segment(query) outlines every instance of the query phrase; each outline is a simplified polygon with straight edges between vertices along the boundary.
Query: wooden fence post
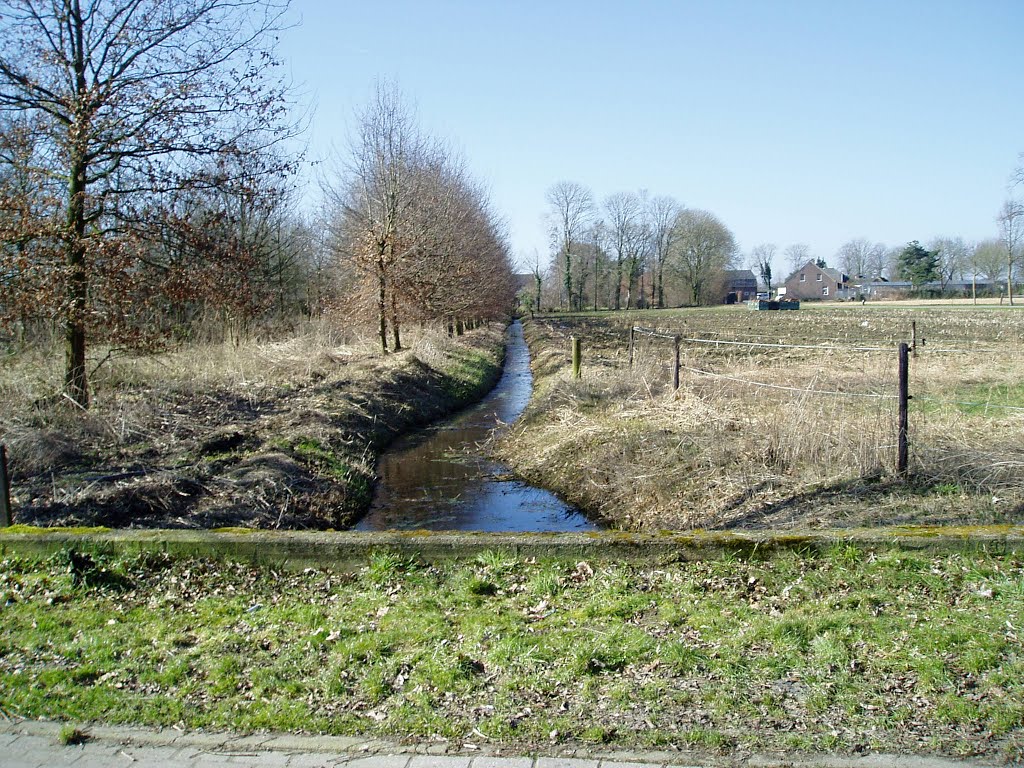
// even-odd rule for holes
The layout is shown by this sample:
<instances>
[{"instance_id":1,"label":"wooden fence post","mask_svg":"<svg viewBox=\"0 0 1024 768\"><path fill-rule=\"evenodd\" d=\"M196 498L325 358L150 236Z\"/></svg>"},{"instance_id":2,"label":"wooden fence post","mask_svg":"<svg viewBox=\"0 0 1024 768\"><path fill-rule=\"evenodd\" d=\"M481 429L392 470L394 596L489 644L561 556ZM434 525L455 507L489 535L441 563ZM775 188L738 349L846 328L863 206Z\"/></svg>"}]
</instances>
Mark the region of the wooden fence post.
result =
<instances>
[{"instance_id":1,"label":"wooden fence post","mask_svg":"<svg viewBox=\"0 0 1024 768\"><path fill-rule=\"evenodd\" d=\"M10 501L10 487L6 447L0 443L0 527L9 527L12 523L12 517Z\"/></svg>"},{"instance_id":2,"label":"wooden fence post","mask_svg":"<svg viewBox=\"0 0 1024 768\"><path fill-rule=\"evenodd\" d=\"M578 337L572 336L572 370L574 379L581 379L581 341Z\"/></svg>"},{"instance_id":3,"label":"wooden fence post","mask_svg":"<svg viewBox=\"0 0 1024 768\"><path fill-rule=\"evenodd\" d=\"M629 330L628 353L630 371L633 367L634 357L635 333L635 326L631 325Z\"/></svg>"},{"instance_id":4,"label":"wooden fence post","mask_svg":"<svg viewBox=\"0 0 1024 768\"><path fill-rule=\"evenodd\" d=\"M917 336L916 321L912 321L912 338L911 349L913 357L916 358L917 348Z\"/></svg>"},{"instance_id":5,"label":"wooden fence post","mask_svg":"<svg viewBox=\"0 0 1024 768\"><path fill-rule=\"evenodd\" d=\"M908 345L904 342L899 345L898 370L898 441L897 472L901 475L907 475L909 455L908 444L909 359Z\"/></svg>"},{"instance_id":6,"label":"wooden fence post","mask_svg":"<svg viewBox=\"0 0 1024 768\"><path fill-rule=\"evenodd\" d=\"M673 387L674 391L678 391L680 384L680 353L681 337L677 334L674 338L674 357L673 380Z\"/></svg>"}]
</instances>

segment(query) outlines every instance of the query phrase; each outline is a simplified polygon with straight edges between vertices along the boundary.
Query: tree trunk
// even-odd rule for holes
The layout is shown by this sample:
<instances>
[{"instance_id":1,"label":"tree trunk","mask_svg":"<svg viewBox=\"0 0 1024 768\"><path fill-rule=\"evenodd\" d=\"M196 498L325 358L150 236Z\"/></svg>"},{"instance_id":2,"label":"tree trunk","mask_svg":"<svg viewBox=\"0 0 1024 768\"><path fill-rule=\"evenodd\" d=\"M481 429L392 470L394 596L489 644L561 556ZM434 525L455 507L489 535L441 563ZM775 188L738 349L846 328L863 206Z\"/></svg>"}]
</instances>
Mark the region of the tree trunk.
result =
<instances>
[{"instance_id":1,"label":"tree trunk","mask_svg":"<svg viewBox=\"0 0 1024 768\"><path fill-rule=\"evenodd\" d=\"M379 336L382 347L382 352L386 354L388 351L387 341L386 294L386 273L383 255L381 254L378 258L377 264L378 294Z\"/></svg>"},{"instance_id":2,"label":"tree trunk","mask_svg":"<svg viewBox=\"0 0 1024 768\"><path fill-rule=\"evenodd\" d=\"M86 372L86 337L85 320L87 308L88 280L85 258L85 240L84 192L85 164L76 161L69 188L68 224L69 234L66 257L69 270L67 290L68 307L64 325L66 363L65 368L65 390L74 402L83 408L88 408L89 400Z\"/></svg>"},{"instance_id":3,"label":"tree trunk","mask_svg":"<svg viewBox=\"0 0 1024 768\"><path fill-rule=\"evenodd\" d=\"M1013 282L1013 260L1012 258L1008 260L1007 283L1007 292L1010 306L1014 305Z\"/></svg>"},{"instance_id":4,"label":"tree trunk","mask_svg":"<svg viewBox=\"0 0 1024 768\"><path fill-rule=\"evenodd\" d=\"M393 340L393 350L397 352L402 349L400 331L400 327L397 300L394 291L392 291L391 300L391 320Z\"/></svg>"},{"instance_id":5,"label":"tree trunk","mask_svg":"<svg viewBox=\"0 0 1024 768\"><path fill-rule=\"evenodd\" d=\"M622 272L622 261L620 257L616 263L615 283L614 292L614 309L618 311L621 307L620 302L621 294Z\"/></svg>"},{"instance_id":6,"label":"tree trunk","mask_svg":"<svg viewBox=\"0 0 1024 768\"><path fill-rule=\"evenodd\" d=\"M571 266L571 254L570 249L567 244L564 255L565 257L565 271L564 284L567 300L569 305L568 309L572 311L572 289Z\"/></svg>"},{"instance_id":7,"label":"tree trunk","mask_svg":"<svg viewBox=\"0 0 1024 768\"><path fill-rule=\"evenodd\" d=\"M89 116L79 113L68 127L71 151L70 156L68 191L66 258L69 271L67 291L68 306L64 324L66 362L65 369L65 392L81 408L88 408L89 398L86 371L86 334L85 321L87 313L88 283L85 242L86 219L85 204L88 166L87 151ZM75 90L79 98L85 98L87 87L85 71L83 21L78 0L74 0L70 22L74 37L74 66L76 75Z\"/></svg>"}]
</instances>

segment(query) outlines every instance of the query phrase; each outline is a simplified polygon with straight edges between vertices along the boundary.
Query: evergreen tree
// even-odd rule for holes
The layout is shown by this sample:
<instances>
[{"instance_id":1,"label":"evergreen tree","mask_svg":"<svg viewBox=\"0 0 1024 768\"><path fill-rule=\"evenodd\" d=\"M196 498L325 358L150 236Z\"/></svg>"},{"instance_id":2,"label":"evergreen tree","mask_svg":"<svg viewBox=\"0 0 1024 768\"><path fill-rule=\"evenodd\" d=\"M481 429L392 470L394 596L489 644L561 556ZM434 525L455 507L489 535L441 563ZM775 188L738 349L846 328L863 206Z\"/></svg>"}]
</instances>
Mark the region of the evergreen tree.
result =
<instances>
[{"instance_id":1,"label":"evergreen tree","mask_svg":"<svg viewBox=\"0 0 1024 768\"><path fill-rule=\"evenodd\" d=\"M899 255L898 264L899 275L902 279L909 280L916 289L925 284L940 279L938 251L930 251L924 248L916 240L909 243Z\"/></svg>"}]
</instances>

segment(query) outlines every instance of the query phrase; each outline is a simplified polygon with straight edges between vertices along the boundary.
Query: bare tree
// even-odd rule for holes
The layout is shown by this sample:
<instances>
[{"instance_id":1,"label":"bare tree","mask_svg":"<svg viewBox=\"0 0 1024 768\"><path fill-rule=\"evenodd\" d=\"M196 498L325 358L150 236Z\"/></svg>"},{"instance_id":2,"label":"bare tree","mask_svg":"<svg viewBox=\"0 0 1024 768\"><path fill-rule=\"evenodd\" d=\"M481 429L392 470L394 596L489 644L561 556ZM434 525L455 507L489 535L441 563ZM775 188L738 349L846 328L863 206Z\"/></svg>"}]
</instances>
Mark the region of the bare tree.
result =
<instances>
[{"instance_id":1,"label":"bare tree","mask_svg":"<svg viewBox=\"0 0 1024 768\"><path fill-rule=\"evenodd\" d=\"M989 282L994 284L1003 277L1006 264L1006 253L1003 243L998 239L993 238L976 243L970 254L970 267L974 276L981 275Z\"/></svg>"},{"instance_id":2,"label":"bare tree","mask_svg":"<svg viewBox=\"0 0 1024 768\"><path fill-rule=\"evenodd\" d=\"M836 254L836 259L842 271L852 277L861 277L867 274L870 257L871 245L867 239L857 238L846 242L840 248Z\"/></svg>"},{"instance_id":3,"label":"bare tree","mask_svg":"<svg viewBox=\"0 0 1024 768\"><path fill-rule=\"evenodd\" d=\"M573 246L579 239L593 214L593 199L590 190L575 182L563 181L557 183L548 190L546 197L550 213L553 239L557 244L563 263L565 296L570 305L570 311L573 296L572 283L572 254Z\"/></svg>"},{"instance_id":4,"label":"bare tree","mask_svg":"<svg viewBox=\"0 0 1024 768\"><path fill-rule=\"evenodd\" d=\"M962 274L967 265L970 249L961 237L938 237L929 242L928 249L938 254L939 266L939 279L941 288L944 292L946 287L957 276Z\"/></svg>"},{"instance_id":5,"label":"bare tree","mask_svg":"<svg viewBox=\"0 0 1024 768\"><path fill-rule=\"evenodd\" d=\"M798 270L811 260L810 250L808 245L801 243L796 243L789 246L785 249L784 254L788 262L791 273Z\"/></svg>"},{"instance_id":6,"label":"bare tree","mask_svg":"<svg viewBox=\"0 0 1024 768\"><path fill-rule=\"evenodd\" d=\"M888 255L888 250L885 244L879 242L872 245L867 255L866 269L865 274L872 280L880 280L886 273L889 266Z\"/></svg>"},{"instance_id":7,"label":"bare tree","mask_svg":"<svg viewBox=\"0 0 1024 768\"><path fill-rule=\"evenodd\" d=\"M1014 304L1013 284L1014 278L1014 268L1017 262L1021 257L1021 248L1024 241L1024 203L1009 199L1004 202L996 219L999 226L1001 241L1005 250L1007 287L1007 293L1010 305Z\"/></svg>"},{"instance_id":8,"label":"bare tree","mask_svg":"<svg viewBox=\"0 0 1024 768\"><path fill-rule=\"evenodd\" d=\"M417 186L418 194L402 238L404 252L393 288L414 313L424 320L443 320L460 332L464 321L479 318L493 318L508 312L514 302L515 286L504 227L492 210L486 191L468 175L464 163L449 153L441 153L421 171L428 176Z\"/></svg>"},{"instance_id":9,"label":"bare tree","mask_svg":"<svg viewBox=\"0 0 1024 768\"><path fill-rule=\"evenodd\" d=\"M648 210L648 217L650 229L651 248L654 262L653 267L653 292L657 306L663 308L665 304L664 295L664 269L666 261L670 252L675 231L674 222L681 208L680 204L673 198L668 196L656 196L650 202Z\"/></svg>"},{"instance_id":10,"label":"bare tree","mask_svg":"<svg viewBox=\"0 0 1024 768\"><path fill-rule=\"evenodd\" d=\"M401 349L398 296L390 282L402 256L401 230L416 200L417 186L425 177L418 172L432 148L419 127L414 112L393 84L383 82L377 84L373 98L359 115L356 132L351 141L345 181L341 189L328 189L329 195L340 209L341 217L337 224L344 247L359 269L372 276L375 286L378 337L383 352L388 352L388 321L390 316L394 350Z\"/></svg>"},{"instance_id":11,"label":"bare tree","mask_svg":"<svg viewBox=\"0 0 1024 768\"><path fill-rule=\"evenodd\" d=\"M607 228L603 220L598 220L590 225L587 229L585 239L592 262L593 286L593 310L597 311L599 307L601 289L609 270L609 261L606 249L608 238Z\"/></svg>"},{"instance_id":12,"label":"bare tree","mask_svg":"<svg viewBox=\"0 0 1024 768\"><path fill-rule=\"evenodd\" d=\"M640 200L635 194L622 192L611 195L604 201L604 209L607 216L609 243L615 257L615 269L612 277L613 301L613 308L617 310L621 308L621 294L624 271L639 249L639 241L642 235L642 208Z\"/></svg>"},{"instance_id":13,"label":"bare tree","mask_svg":"<svg viewBox=\"0 0 1024 768\"><path fill-rule=\"evenodd\" d=\"M538 312L542 311L541 304L544 272L539 251L535 248L532 252L532 257L530 263L531 273L534 279L535 298L534 305Z\"/></svg>"},{"instance_id":14,"label":"bare tree","mask_svg":"<svg viewBox=\"0 0 1024 768\"><path fill-rule=\"evenodd\" d=\"M104 252L132 225L132 199L190 186L218 184L228 169L194 161L205 158L222 159L259 150L291 133L285 122L287 87L275 76L273 49L288 0L50 0L0 0L0 112L25 116L31 122L39 152L34 154L32 171L39 179L58 180L64 187L61 227L51 235L64 266L53 272L64 293L60 308L66 348L65 391L77 404L87 407L86 341L97 285L90 285ZM124 271L136 263L123 243L119 247Z\"/></svg>"},{"instance_id":15,"label":"bare tree","mask_svg":"<svg viewBox=\"0 0 1024 768\"><path fill-rule=\"evenodd\" d=\"M772 263L777 249L775 245L771 243L766 243L756 246L751 253L751 265L760 279L764 284L767 291L771 292L772 272Z\"/></svg>"},{"instance_id":16,"label":"bare tree","mask_svg":"<svg viewBox=\"0 0 1024 768\"><path fill-rule=\"evenodd\" d=\"M710 291L716 277L732 264L736 254L736 244L733 234L719 219L709 212L695 209L685 209L678 214L675 224L675 234L669 267L685 284L689 292L692 304L707 304L711 298Z\"/></svg>"}]
</instances>

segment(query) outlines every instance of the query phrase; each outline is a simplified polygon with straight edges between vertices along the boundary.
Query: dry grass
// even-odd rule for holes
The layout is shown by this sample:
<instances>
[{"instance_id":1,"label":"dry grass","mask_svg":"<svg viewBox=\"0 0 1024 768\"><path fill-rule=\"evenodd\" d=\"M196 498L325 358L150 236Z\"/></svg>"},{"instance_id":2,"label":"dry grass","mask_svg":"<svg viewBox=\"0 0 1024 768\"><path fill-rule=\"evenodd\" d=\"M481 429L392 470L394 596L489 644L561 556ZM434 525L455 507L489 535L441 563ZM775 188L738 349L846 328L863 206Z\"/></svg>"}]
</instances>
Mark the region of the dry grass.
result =
<instances>
[{"instance_id":1,"label":"dry grass","mask_svg":"<svg viewBox=\"0 0 1024 768\"><path fill-rule=\"evenodd\" d=\"M553 487L584 507L626 528L871 525L888 522L990 523L1024 519L1024 312L975 311L915 312L874 308L865 312L817 309L806 313L752 313L742 309L606 315L537 320L530 329L539 384L538 395L528 415L502 449L522 475ZM896 341L909 338L910 319L927 342L911 365L911 477L895 477L896 431ZM627 330L631 323L686 337L841 347L828 350L756 348L683 343L681 389L671 391L672 341L638 336L632 369L628 367ZM586 349L583 381L570 380L566 353L569 335L582 335ZM885 347L888 351L852 351L853 346Z\"/></svg>"}]
</instances>

